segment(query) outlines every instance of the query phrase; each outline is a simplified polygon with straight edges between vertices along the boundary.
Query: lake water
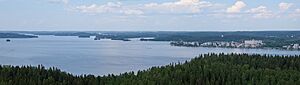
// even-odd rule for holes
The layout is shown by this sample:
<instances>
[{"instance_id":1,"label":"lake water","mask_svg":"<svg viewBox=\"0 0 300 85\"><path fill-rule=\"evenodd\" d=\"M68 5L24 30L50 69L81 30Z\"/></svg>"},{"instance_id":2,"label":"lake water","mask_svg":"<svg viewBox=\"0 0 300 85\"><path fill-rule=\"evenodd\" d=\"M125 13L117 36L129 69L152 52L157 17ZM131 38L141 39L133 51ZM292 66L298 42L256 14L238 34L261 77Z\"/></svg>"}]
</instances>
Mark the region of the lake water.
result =
<instances>
[{"instance_id":1,"label":"lake water","mask_svg":"<svg viewBox=\"0 0 300 85\"><path fill-rule=\"evenodd\" d=\"M14 39L10 42L6 42L6 39L0 39L0 64L11 65L36 65L41 64L47 67L51 67L53 66L76 75L85 74L104 75L112 73L117 74L130 71L134 71L141 70L149 68L153 66L157 66L166 65L172 62L176 62L188 60L200 54L207 53L222 53L220 52L229 53L250 53L265 54L288 55L300 55L300 51L291 51L268 49L248 49L226 48L209 48L199 47L195 48L185 47L178 47L170 46L168 42L144 41L127 41L129 42L122 41L104 40L96 41L91 38L83 38L63 36L40 36L39 38L27 39Z\"/></svg>"}]
</instances>

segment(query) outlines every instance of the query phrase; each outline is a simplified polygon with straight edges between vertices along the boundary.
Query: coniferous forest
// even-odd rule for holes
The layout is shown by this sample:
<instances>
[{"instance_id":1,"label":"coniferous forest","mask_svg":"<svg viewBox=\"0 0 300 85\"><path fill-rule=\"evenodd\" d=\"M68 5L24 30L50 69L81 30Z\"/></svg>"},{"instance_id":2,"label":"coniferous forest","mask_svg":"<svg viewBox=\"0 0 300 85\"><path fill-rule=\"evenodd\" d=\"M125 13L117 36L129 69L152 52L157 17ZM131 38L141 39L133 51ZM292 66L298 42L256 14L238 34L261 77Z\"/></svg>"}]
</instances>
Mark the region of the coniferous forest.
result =
<instances>
[{"instance_id":1,"label":"coniferous forest","mask_svg":"<svg viewBox=\"0 0 300 85\"><path fill-rule=\"evenodd\" d=\"M245 54L204 54L183 63L172 63L168 65L164 66L157 67L153 67L146 70L135 72L128 72L117 75L110 74L105 76L83 75L77 76L69 73L63 72L56 68L46 68L42 65L36 66L10 66L4 65L0 66L0 85L300 85L300 59L299 55L291 56L283 56L263 55L253 54L255 55Z\"/></svg>"}]
</instances>

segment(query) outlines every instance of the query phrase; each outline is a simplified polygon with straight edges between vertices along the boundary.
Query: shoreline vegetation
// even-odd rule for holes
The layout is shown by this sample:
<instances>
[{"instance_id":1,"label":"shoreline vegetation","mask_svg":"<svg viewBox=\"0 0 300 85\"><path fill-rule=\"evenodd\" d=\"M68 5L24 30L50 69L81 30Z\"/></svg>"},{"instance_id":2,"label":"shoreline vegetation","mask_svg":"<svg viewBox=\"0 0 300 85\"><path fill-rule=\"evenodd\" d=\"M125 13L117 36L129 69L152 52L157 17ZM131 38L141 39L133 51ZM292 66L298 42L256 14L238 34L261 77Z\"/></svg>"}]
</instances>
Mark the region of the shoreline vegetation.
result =
<instances>
[{"instance_id":1,"label":"shoreline vegetation","mask_svg":"<svg viewBox=\"0 0 300 85\"><path fill-rule=\"evenodd\" d=\"M211 53L209 54L203 54L196 57L188 61L180 63L172 63L168 65L162 66L153 67L148 69L135 72L128 72L122 73L118 75L109 74L104 76L86 75L80 75L76 76L53 67L47 68L41 65L35 66L18 66L0 65L0 84L3 85L71 85L243 85L247 84L254 85L260 84L281 85L291 85L300 83L300 55L288 56L270 55L248 54L226 54L222 53L218 54Z\"/></svg>"},{"instance_id":2,"label":"shoreline vegetation","mask_svg":"<svg viewBox=\"0 0 300 85\"><path fill-rule=\"evenodd\" d=\"M202 47L219 48L236 48L253 49L272 49L285 50L296 51L300 50L300 48L299 44L297 45L298 44L293 44L285 46L279 47L268 47L264 46L264 44L257 45L251 46L252 45L247 46L246 47L244 43L237 42L231 41L233 42L221 42L217 41L213 42L207 42L203 43L197 42L192 42L176 41L171 41L170 44L171 46L186 47ZM233 44L232 46L232 43L238 43L237 45ZM209 43L211 44L206 44Z\"/></svg>"},{"instance_id":3,"label":"shoreline vegetation","mask_svg":"<svg viewBox=\"0 0 300 85\"><path fill-rule=\"evenodd\" d=\"M300 31L239 31L235 32L109 32L97 35L96 34L95 40L105 39L108 38L114 40L124 40L130 38L141 38L140 41L169 41L172 46L196 47L223 47L244 48L269 48L276 49L295 50L299 50L300 48L299 43L300 45ZM209 43L214 43L210 45L202 45L202 46L199 44L206 44ZM152 39L142 38L140 37L153 37ZM196 41L196 46L195 44ZM213 45L216 44L218 45Z\"/></svg>"},{"instance_id":4,"label":"shoreline vegetation","mask_svg":"<svg viewBox=\"0 0 300 85\"><path fill-rule=\"evenodd\" d=\"M119 31L92 31L88 32L64 31L15 31L10 34L14 33L14 35L18 34L18 36L29 38L36 38L35 34L36 35L43 35L66 36L77 36L80 38L90 38L91 36L95 36L94 40L109 39L114 40L131 41L130 38L141 38L140 41L169 41L171 46L192 47L214 47L235 48L263 48L261 49L267 48L287 50L300 50L300 31L247 31L225 32L188 32L180 31L174 32L168 31L146 32L148 31L142 32L144 31L138 32L139 31L134 32L134 31L130 32L130 31L125 32ZM247 46L244 42L248 40L262 41L261 43L253 46L251 45ZM17 33L33 34L34 35L22 35ZM210 45L200 45L207 43L214 43ZM0 38L4 36L0 32ZM6 36L8 39L7 35Z\"/></svg>"},{"instance_id":5,"label":"shoreline vegetation","mask_svg":"<svg viewBox=\"0 0 300 85\"><path fill-rule=\"evenodd\" d=\"M0 33L0 38L38 38L38 36L33 35L29 35L16 33Z\"/></svg>"}]
</instances>

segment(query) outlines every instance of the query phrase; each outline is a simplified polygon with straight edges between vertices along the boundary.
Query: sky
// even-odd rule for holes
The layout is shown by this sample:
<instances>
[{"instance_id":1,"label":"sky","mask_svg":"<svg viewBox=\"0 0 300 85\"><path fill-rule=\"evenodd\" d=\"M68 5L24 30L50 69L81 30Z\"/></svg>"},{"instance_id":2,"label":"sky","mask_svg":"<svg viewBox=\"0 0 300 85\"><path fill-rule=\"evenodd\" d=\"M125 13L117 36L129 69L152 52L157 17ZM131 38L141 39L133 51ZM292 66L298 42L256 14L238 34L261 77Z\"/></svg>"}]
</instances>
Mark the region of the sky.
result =
<instances>
[{"instance_id":1,"label":"sky","mask_svg":"<svg viewBox=\"0 0 300 85\"><path fill-rule=\"evenodd\" d=\"M258 31L281 30L300 30L300 0L0 0L0 31Z\"/></svg>"}]
</instances>

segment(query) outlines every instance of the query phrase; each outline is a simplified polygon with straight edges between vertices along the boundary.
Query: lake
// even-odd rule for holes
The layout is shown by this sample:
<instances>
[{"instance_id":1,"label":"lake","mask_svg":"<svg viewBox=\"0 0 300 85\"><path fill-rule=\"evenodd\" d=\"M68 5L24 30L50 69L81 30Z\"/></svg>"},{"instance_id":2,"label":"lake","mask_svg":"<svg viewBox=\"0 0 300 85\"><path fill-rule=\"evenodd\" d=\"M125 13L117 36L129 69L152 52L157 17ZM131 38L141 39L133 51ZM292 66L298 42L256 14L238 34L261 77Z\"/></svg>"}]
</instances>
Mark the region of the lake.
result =
<instances>
[{"instance_id":1,"label":"lake","mask_svg":"<svg viewBox=\"0 0 300 85\"><path fill-rule=\"evenodd\" d=\"M41 64L47 67L51 67L53 66L76 75L85 74L104 75L114 73L112 74L117 74L130 71L135 71L140 70L147 69L153 66L159 66L166 65L172 62L180 62L191 59L200 54L209 53L250 53L263 54L286 55L300 55L300 51L274 50L276 49L250 49L228 48L213 48L199 47L195 48L189 47L178 47L170 46L169 42L149 41L140 41L136 40L130 41L123 41L109 40L105 39L97 41L93 40L93 38L80 38L72 36L39 36L39 38L23 39L11 39L11 42L6 42L6 39L0 39L0 64L5 65L37 65Z\"/></svg>"}]
</instances>

